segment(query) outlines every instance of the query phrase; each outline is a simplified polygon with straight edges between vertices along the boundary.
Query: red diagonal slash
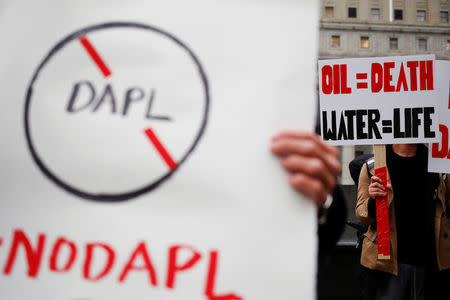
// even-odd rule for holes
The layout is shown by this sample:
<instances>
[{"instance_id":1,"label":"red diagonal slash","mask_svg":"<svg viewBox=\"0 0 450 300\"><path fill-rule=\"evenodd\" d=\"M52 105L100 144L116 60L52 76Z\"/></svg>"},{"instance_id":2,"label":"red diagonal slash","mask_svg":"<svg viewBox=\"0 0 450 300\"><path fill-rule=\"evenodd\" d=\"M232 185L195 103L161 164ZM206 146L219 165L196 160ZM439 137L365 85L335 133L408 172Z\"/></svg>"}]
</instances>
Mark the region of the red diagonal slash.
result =
<instances>
[{"instance_id":1,"label":"red diagonal slash","mask_svg":"<svg viewBox=\"0 0 450 300\"><path fill-rule=\"evenodd\" d=\"M173 160L171 156L166 149L162 144L151 128L145 129L145 133L168 166L171 170L175 169L177 167L177 163Z\"/></svg>"},{"instance_id":2,"label":"red diagonal slash","mask_svg":"<svg viewBox=\"0 0 450 300\"><path fill-rule=\"evenodd\" d=\"M110 70L103 60L99 54L87 38L86 36L83 36L79 38L79 40L92 59L96 64L105 77L106 78L111 75L111 71Z\"/></svg>"}]
</instances>

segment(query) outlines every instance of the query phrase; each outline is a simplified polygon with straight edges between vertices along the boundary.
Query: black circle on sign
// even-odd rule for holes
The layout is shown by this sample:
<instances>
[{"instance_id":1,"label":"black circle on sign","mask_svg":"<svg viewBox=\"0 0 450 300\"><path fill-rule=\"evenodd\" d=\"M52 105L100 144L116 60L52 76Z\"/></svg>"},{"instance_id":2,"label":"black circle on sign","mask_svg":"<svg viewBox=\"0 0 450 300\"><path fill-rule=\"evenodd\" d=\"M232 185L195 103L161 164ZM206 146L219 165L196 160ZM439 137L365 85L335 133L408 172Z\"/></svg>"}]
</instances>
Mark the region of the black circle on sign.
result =
<instances>
[{"instance_id":1,"label":"black circle on sign","mask_svg":"<svg viewBox=\"0 0 450 300\"><path fill-rule=\"evenodd\" d=\"M24 115L25 134L28 148L35 162L41 171L52 181L66 191L82 198L90 200L106 202L117 202L131 199L148 192L156 188L163 182L169 178L185 161L194 150L199 142L205 130L207 124L210 98L208 81L204 70L199 60L192 50L185 45L182 41L173 35L165 31L153 26L138 23L126 22L110 22L87 27L77 31L69 35L55 45L45 57L36 70L28 87L26 97ZM70 42L88 33L111 28L133 28L151 31L160 34L173 42L185 50L187 54L192 60L197 67L200 78L204 88L205 102L203 117L197 134L193 143L178 162L176 167L157 179L142 188L122 193L100 193L96 194L87 192L79 189L60 179L47 167L37 153L34 146L30 131L29 115L30 105L32 98L34 84L38 77L41 71L52 57L56 53Z\"/></svg>"}]
</instances>

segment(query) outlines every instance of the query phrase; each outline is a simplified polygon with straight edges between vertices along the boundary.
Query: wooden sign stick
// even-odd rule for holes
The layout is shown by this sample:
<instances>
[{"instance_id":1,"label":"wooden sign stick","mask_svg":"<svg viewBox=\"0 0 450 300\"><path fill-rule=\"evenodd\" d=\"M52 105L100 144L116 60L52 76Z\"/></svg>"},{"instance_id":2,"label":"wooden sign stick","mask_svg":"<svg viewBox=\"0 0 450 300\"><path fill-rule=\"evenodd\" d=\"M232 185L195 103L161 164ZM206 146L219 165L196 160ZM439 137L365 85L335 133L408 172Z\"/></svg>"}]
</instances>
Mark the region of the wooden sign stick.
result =
<instances>
[{"instance_id":1,"label":"wooden sign stick","mask_svg":"<svg viewBox=\"0 0 450 300\"><path fill-rule=\"evenodd\" d=\"M386 260L390 259L390 239L389 218L389 214L388 193L383 197L377 197L376 200L377 232L378 259L382 260ZM386 154L386 150L385 145L374 145L375 174L379 178L382 180L382 184L384 188L387 192L387 175Z\"/></svg>"}]
</instances>

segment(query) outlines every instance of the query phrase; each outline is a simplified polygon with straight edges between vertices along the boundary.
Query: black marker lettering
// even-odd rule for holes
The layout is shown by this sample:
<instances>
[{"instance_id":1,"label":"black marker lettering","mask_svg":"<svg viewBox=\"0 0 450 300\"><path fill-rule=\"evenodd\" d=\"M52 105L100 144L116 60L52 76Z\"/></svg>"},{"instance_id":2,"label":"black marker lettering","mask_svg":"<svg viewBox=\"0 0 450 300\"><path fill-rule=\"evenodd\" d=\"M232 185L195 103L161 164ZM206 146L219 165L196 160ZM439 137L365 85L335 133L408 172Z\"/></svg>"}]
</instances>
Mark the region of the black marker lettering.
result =
<instances>
[{"instance_id":1,"label":"black marker lettering","mask_svg":"<svg viewBox=\"0 0 450 300\"><path fill-rule=\"evenodd\" d=\"M380 120L380 112L377 110L368 110L368 135L369 139L372 139L374 134L376 139L380 139L382 138L378 128L377 124Z\"/></svg>"},{"instance_id":2,"label":"black marker lettering","mask_svg":"<svg viewBox=\"0 0 450 300\"><path fill-rule=\"evenodd\" d=\"M168 121L172 121L171 117L167 116L161 116L153 115L152 116L151 111L155 97L156 92L154 91L156 90L152 89L151 88L150 95L148 102L147 109L145 117L148 119L155 119Z\"/></svg>"},{"instance_id":3,"label":"black marker lettering","mask_svg":"<svg viewBox=\"0 0 450 300\"><path fill-rule=\"evenodd\" d=\"M413 108L412 111L412 119L413 137L418 137L419 135L419 128L422 122L421 121L418 115L423 113L423 108Z\"/></svg>"},{"instance_id":4,"label":"black marker lettering","mask_svg":"<svg viewBox=\"0 0 450 300\"><path fill-rule=\"evenodd\" d=\"M107 84L105 88L103 93L99 99L98 103L96 105L93 109L92 112L96 112L99 108L104 102L106 98L109 98L109 100L111 107L111 112L114 113L116 112L116 101L115 96L113 92L112 88L110 84Z\"/></svg>"},{"instance_id":5,"label":"black marker lettering","mask_svg":"<svg viewBox=\"0 0 450 300\"><path fill-rule=\"evenodd\" d=\"M412 116L411 115L411 108L406 108L405 111L405 137L408 138L412 137L412 124L411 120Z\"/></svg>"},{"instance_id":6,"label":"black marker lettering","mask_svg":"<svg viewBox=\"0 0 450 300\"><path fill-rule=\"evenodd\" d=\"M354 110L348 110L344 112L344 113L347 118L347 119L348 139L353 140L354 140L354 118L356 114L356 111Z\"/></svg>"},{"instance_id":7,"label":"black marker lettering","mask_svg":"<svg viewBox=\"0 0 450 300\"><path fill-rule=\"evenodd\" d=\"M139 101L143 99L145 94L143 90L137 87L133 87L128 89L125 96L125 101L122 114L124 116L126 116L131 103L134 102Z\"/></svg>"},{"instance_id":8,"label":"black marker lettering","mask_svg":"<svg viewBox=\"0 0 450 300\"><path fill-rule=\"evenodd\" d=\"M322 122L323 136L324 140L336 140L336 111L331 111L331 116L332 120L331 121L331 129L328 128L327 116L327 112L323 110L322 115Z\"/></svg>"},{"instance_id":9,"label":"black marker lettering","mask_svg":"<svg viewBox=\"0 0 450 300\"><path fill-rule=\"evenodd\" d=\"M345 140L349 139L348 138L347 134L347 130L345 122L344 114L342 111L341 115L340 120L339 130L337 139L340 140L342 140L342 137Z\"/></svg>"},{"instance_id":10,"label":"black marker lettering","mask_svg":"<svg viewBox=\"0 0 450 300\"><path fill-rule=\"evenodd\" d=\"M357 139L367 139L367 133L364 132L364 127L365 129L366 124L363 119L363 116L367 115L367 110L357 110L356 115L357 136Z\"/></svg>"},{"instance_id":11,"label":"black marker lettering","mask_svg":"<svg viewBox=\"0 0 450 300\"><path fill-rule=\"evenodd\" d=\"M424 110L424 136L427 138L434 138L436 135L437 134L433 131L431 131L432 122L431 117L432 114L434 114L434 107L425 107Z\"/></svg>"},{"instance_id":12,"label":"black marker lettering","mask_svg":"<svg viewBox=\"0 0 450 300\"><path fill-rule=\"evenodd\" d=\"M80 111L88 107L93 101L95 97L95 89L93 85L88 81L83 81L76 83L73 88L66 110L71 113ZM75 102L77 101L79 92L82 86L86 86L87 87L89 92L90 92L90 97L88 101L76 108L75 107Z\"/></svg>"},{"instance_id":13,"label":"black marker lettering","mask_svg":"<svg viewBox=\"0 0 450 300\"><path fill-rule=\"evenodd\" d=\"M400 110L399 108L395 108L394 111L393 120L394 134L394 138L404 138L406 133L401 131L400 120L401 119L400 114Z\"/></svg>"}]
</instances>

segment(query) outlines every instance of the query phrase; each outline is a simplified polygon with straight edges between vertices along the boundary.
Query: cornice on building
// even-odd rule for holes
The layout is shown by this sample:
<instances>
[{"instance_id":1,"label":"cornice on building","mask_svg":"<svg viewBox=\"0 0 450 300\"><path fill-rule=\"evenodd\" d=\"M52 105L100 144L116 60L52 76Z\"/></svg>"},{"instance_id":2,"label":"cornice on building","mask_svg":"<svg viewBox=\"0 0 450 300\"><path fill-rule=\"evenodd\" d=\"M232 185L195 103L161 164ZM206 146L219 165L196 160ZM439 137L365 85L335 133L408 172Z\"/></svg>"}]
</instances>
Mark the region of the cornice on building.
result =
<instances>
[{"instance_id":1,"label":"cornice on building","mask_svg":"<svg viewBox=\"0 0 450 300\"><path fill-rule=\"evenodd\" d=\"M340 30L349 31L368 31L391 32L418 33L425 34L450 34L450 26L446 25L439 26L435 25L419 25L397 24L386 24L364 23L353 23L333 21L334 22L326 21L320 21L320 29Z\"/></svg>"}]
</instances>

